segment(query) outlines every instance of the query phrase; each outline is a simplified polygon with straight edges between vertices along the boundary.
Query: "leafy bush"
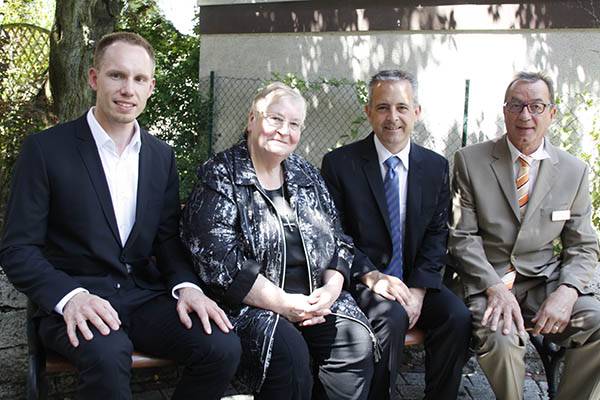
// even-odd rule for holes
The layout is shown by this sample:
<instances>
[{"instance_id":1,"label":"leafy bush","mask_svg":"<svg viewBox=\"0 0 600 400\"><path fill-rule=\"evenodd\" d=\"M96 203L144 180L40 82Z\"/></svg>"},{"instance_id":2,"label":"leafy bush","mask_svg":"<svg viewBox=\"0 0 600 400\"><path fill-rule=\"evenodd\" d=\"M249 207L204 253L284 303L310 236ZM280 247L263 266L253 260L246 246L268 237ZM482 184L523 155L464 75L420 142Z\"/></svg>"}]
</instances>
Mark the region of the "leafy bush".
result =
<instances>
[{"instance_id":1,"label":"leafy bush","mask_svg":"<svg viewBox=\"0 0 600 400\"><path fill-rule=\"evenodd\" d=\"M53 116L45 111L49 109L43 85L47 77L48 55L49 50L47 36L48 32L41 28L25 24L2 25L0 32L0 183L0 230L2 226L8 199L13 170L20 148L21 143L27 135L43 129L55 123Z\"/></svg>"},{"instance_id":2,"label":"leafy bush","mask_svg":"<svg viewBox=\"0 0 600 400\"><path fill-rule=\"evenodd\" d=\"M590 191L592 207L592 222L598 235L600 236L600 98L592 95L585 90L566 99L557 98L556 102L559 108L564 108L559 119L555 124L554 133L559 139L561 147L584 160L589 166ZM591 145L586 147L580 142L585 142L586 136Z\"/></svg>"},{"instance_id":3,"label":"leafy bush","mask_svg":"<svg viewBox=\"0 0 600 400\"><path fill-rule=\"evenodd\" d=\"M192 190L196 180L195 170L210 154L210 133L211 107L209 95L201 95L198 76L199 66L199 38L179 33L170 22L165 19L154 1L136 1L128 1L117 29L135 32L147 39L153 45L156 55L156 86L145 110L139 118L140 125L155 135L173 146L176 154L181 182L180 197L183 202Z\"/></svg>"}]
</instances>

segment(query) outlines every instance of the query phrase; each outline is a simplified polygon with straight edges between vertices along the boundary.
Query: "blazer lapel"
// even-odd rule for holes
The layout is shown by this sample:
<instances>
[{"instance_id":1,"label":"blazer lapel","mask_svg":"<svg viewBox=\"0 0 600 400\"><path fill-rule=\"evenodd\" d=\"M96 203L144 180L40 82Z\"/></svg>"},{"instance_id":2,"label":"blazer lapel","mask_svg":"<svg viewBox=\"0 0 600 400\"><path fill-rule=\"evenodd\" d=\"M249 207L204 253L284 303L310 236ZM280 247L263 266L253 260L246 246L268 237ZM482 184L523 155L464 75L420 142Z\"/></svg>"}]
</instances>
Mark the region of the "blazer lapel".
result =
<instances>
[{"instance_id":1,"label":"blazer lapel","mask_svg":"<svg viewBox=\"0 0 600 400\"><path fill-rule=\"evenodd\" d=\"M381 171L378 158L373 139L374 133L371 133L363 142L363 149L361 149L361 153L363 156L363 170L366 176L370 188L376 200L377 205L380 211L387 229L391 237L391 231L389 218L389 214L385 197L385 192L381 175Z\"/></svg>"},{"instance_id":2,"label":"blazer lapel","mask_svg":"<svg viewBox=\"0 0 600 400\"><path fill-rule=\"evenodd\" d=\"M118 243L120 244L120 239L110 193L101 160L94 140L85 116L80 118L76 133L78 140L77 147L87 171L95 191L99 199L102 210L113 234Z\"/></svg>"},{"instance_id":3,"label":"blazer lapel","mask_svg":"<svg viewBox=\"0 0 600 400\"><path fill-rule=\"evenodd\" d=\"M559 173L558 169L556 165L558 163L558 159L552 146L548 145L546 150L550 157L549 159L545 159L541 161L537 176L533 188L530 188L531 195L528 202L526 212L523 219L524 224L528 219L540 205L542 201L546 196L554 184Z\"/></svg>"},{"instance_id":4,"label":"blazer lapel","mask_svg":"<svg viewBox=\"0 0 600 400\"><path fill-rule=\"evenodd\" d=\"M491 167L497 179L502 191L516 218L520 221L520 213L517 199L515 178L509 150L506 141L505 136L504 136L496 142L492 151L493 159L491 163Z\"/></svg>"},{"instance_id":5,"label":"blazer lapel","mask_svg":"<svg viewBox=\"0 0 600 400\"><path fill-rule=\"evenodd\" d=\"M150 135L145 131L140 129L140 135L141 145L139 154L138 181L135 222L124 246L124 247L133 242L139 233L140 226L144 218L145 210L147 209L146 204L147 200L150 198L151 171L152 161L151 150L149 147L149 142L146 138L146 135Z\"/></svg>"}]
</instances>

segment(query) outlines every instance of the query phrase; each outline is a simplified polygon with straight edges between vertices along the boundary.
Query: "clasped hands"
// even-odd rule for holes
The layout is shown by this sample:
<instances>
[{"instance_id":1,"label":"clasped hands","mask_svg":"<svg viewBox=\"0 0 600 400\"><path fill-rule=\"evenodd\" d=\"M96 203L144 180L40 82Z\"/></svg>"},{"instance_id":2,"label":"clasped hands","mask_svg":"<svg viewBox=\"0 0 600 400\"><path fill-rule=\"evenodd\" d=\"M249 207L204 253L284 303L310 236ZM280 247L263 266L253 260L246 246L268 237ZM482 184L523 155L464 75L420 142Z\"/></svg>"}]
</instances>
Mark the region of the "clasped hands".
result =
<instances>
[{"instance_id":1,"label":"clasped hands","mask_svg":"<svg viewBox=\"0 0 600 400\"><path fill-rule=\"evenodd\" d=\"M361 281L372 291L391 301L396 301L402 305L408 314L409 320L409 329L412 329L416 324L420 316L426 289L422 288L408 288L403 281L397 277L385 274L377 270L373 270L361 276Z\"/></svg>"},{"instance_id":2,"label":"clasped hands","mask_svg":"<svg viewBox=\"0 0 600 400\"><path fill-rule=\"evenodd\" d=\"M280 314L292 323L296 323L300 326L309 326L319 324L325 322L325 317L331 313L330 307L339 296L341 292L344 278L341 273L333 270L326 270L324 274L324 279L325 285L318 288L309 295L284 293L282 297L282 303L274 311Z\"/></svg>"},{"instance_id":3,"label":"clasped hands","mask_svg":"<svg viewBox=\"0 0 600 400\"><path fill-rule=\"evenodd\" d=\"M120 328L121 321L117 312L108 301L98 296L85 292L80 292L71 298L63 309L63 315L66 325L67 336L74 347L78 347L79 341L75 330L79 330L84 338L89 341L93 338L93 334L89 327L88 322L92 324L101 334L106 336ZM221 330L226 333L233 327L222 309L212 300L195 288L185 287L178 290L179 298L177 302L176 310L182 323L189 329L193 325L188 313L196 312L207 335L212 332L209 320L212 319Z\"/></svg>"},{"instance_id":4,"label":"clasped hands","mask_svg":"<svg viewBox=\"0 0 600 400\"><path fill-rule=\"evenodd\" d=\"M514 320L518 334L525 335L525 329L523 317L518 303L513 293L508 290L504 283L499 283L486 289L485 293L488 299L487 307L483 315L482 326L488 326L494 333L498 328L502 319L502 333L506 335L510 334ZM574 304L578 297L578 293L575 289L561 284L557 289L548 296L532 320L535 324L532 335L562 333L567 326L570 320Z\"/></svg>"}]
</instances>

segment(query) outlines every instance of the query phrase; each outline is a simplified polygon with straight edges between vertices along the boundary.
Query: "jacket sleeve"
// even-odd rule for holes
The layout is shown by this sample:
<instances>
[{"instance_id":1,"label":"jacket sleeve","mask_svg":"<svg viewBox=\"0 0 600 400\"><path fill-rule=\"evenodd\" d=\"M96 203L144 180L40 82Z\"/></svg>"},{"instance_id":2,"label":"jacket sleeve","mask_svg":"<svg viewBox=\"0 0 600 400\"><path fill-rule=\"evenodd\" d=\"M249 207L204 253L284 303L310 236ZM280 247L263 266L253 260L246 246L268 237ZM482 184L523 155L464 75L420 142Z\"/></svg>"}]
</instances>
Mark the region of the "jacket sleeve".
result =
<instances>
[{"instance_id":1,"label":"jacket sleeve","mask_svg":"<svg viewBox=\"0 0 600 400\"><path fill-rule=\"evenodd\" d=\"M559 284L566 284L575 288L581 293L590 293L592 290L589 285L594 276L594 272L598 262L599 255L598 240L591 221L592 209L589 191L588 170L587 165L582 173L578 189L571 207L571 216L564 225L561 234L561 241L563 248L559 279Z\"/></svg>"},{"instance_id":2,"label":"jacket sleeve","mask_svg":"<svg viewBox=\"0 0 600 400\"><path fill-rule=\"evenodd\" d=\"M164 194L164 202L156 235L153 244L153 252L157 258L157 265L166 284L170 292L174 286L183 282L199 283L198 278L192 267L186 251L179 237L179 227L181 212L179 193L179 177L173 149L169 147L168 166L168 176L167 183Z\"/></svg>"},{"instance_id":3,"label":"jacket sleeve","mask_svg":"<svg viewBox=\"0 0 600 400\"><path fill-rule=\"evenodd\" d=\"M462 152L458 150L455 154L454 162L452 210L449 233L448 247L451 254L456 261L455 267L463 282L467 297L484 291L489 287L502 282L492 265L488 260L483 245L483 240L479 233L478 217L473 188L469 173L468 165Z\"/></svg>"},{"instance_id":4,"label":"jacket sleeve","mask_svg":"<svg viewBox=\"0 0 600 400\"><path fill-rule=\"evenodd\" d=\"M320 193L322 193L322 202L331 219L336 249L335 254L328 268L338 270L344 277L344 286L346 289L349 287L351 278L351 267L353 262L355 249L352 238L344 233L339 212L324 180L316 168L314 179L316 180Z\"/></svg>"},{"instance_id":5,"label":"jacket sleeve","mask_svg":"<svg viewBox=\"0 0 600 400\"><path fill-rule=\"evenodd\" d=\"M15 287L47 312L51 312L57 303L68 293L81 285L64 272L55 268L43 254L46 238L50 201L51 179L48 175L45 156L40 143L35 135L26 138L22 145L19 157L14 171L11 191L4 223L4 232L0 249L0 263L9 280Z\"/></svg>"},{"instance_id":6,"label":"jacket sleeve","mask_svg":"<svg viewBox=\"0 0 600 400\"><path fill-rule=\"evenodd\" d=\"M335 164L331 159L333 154L329 153L323 157L321 169L321 174L324 181L330 194L331 198L335 204L337 219L342 227L343 231L343 222L347 216L345 214L345 205L344 196L342 192L341 185L338 178L336 170ZM371 271L376 270L375 266L366 254L365 254L354 246L354 256L353 261L351 264L351 273L352 279L357 279L361 276Z\"/></svg>"},{"instance_id":7,"label":"jacket sleeve","mask_svg":"<svg viewBox=\"0 0 600 400\"><path fill-rule=\"evenodd\" d=\"M422 238L417 247L412 268L410 270L410 274L406 279L407 286L412 287L421 287L429 289L439 290L441 286L441 269L445 266L447 259L448 227L448 215L450 203L450 195L448 162L444 159L443 164L439 166L442 171L442 175L438 185L433 186L437 190L433 212L424 229Z\"/></svg>"},{"instance_id":8,"label":"jacket sleeve","mask_svg":"<svg viewBox=\"0 0 600 400\"><path fill-rule=\"evenodd\" d=\"M181 237L192 257L194 266L201 280L216 298L230 306L240 305L254 283L261 268L257 262L247 258L244 254L250 254L246 250L234 193L234 186L232 172L226 168L224 162L215 162L213 158L198 169L199 180L185 208L181 226Z\"/></svg>"}]
</instances>

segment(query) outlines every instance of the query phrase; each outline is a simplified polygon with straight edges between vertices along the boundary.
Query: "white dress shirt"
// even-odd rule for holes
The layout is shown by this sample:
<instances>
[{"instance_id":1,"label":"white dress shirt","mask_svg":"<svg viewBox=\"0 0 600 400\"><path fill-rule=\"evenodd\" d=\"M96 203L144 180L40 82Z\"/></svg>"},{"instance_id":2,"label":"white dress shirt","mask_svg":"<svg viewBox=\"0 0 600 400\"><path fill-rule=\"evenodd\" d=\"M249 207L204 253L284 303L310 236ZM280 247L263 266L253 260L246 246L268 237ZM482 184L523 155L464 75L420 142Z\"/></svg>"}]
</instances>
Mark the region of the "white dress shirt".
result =
<instances>
[{"instance_id":1,"label":"white dress shirt","mask_svg":"<svg viewBox=\"0 0 600 400\"><path fill-rule=\"evenodd\" d=\"M376 135L374 135L374 142L378 157L382 179L385 181L385 177L387 173L387 167L384 163L389 157L396 156L402 161L396 166L396 172L399 178L399 185L400 215L402 234L402 238L404 238L406 215L407 191L407 179L409 164L410 140L407 144L399 153L393 154L382 144Z\"/></svg>"}]
</instances>

